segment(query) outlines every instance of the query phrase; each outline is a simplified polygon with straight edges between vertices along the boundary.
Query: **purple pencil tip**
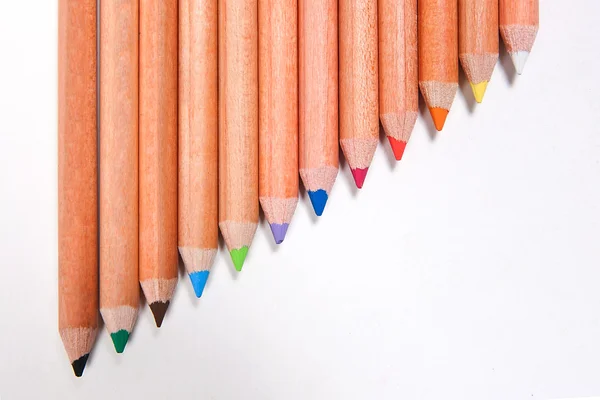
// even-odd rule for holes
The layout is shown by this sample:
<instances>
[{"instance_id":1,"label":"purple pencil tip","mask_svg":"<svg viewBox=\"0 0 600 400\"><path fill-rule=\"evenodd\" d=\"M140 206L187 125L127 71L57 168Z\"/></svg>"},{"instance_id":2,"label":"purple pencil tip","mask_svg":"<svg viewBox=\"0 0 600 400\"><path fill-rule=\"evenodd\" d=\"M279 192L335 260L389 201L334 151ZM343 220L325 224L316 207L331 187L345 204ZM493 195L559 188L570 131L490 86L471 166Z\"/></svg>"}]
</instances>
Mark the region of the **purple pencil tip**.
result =
<instances>
[{"instance_id":1,"label":"purple pencil tip","mask_svg":"<svg viewBox=\"0 0 600 400\"><path fill-rule=\"evenodd\" d=\"M289 225L288 223L280 224L272 223L271 225L270 223L271 230L276 243L280 245L283 241L286 235L287 230Z\"/></svg>"}]
</instances>

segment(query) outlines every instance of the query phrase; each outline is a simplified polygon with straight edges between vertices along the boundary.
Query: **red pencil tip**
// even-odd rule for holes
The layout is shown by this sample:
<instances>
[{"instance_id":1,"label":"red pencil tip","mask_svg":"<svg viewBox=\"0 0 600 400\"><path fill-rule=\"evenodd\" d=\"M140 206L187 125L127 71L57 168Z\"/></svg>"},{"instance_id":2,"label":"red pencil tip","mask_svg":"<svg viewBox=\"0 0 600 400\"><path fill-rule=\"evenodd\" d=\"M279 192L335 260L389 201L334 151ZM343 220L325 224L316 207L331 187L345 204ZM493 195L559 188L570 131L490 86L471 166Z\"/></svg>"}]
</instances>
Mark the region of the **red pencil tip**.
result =
<instances>
[{"instance_id":1,"label":"red pencil tip","mask_svg":"<svg viewBox=\"0 0 600 400\"><path fill-rule=\"evenodd\" d=\"M441 131L443 128L449 111L445 109L437 107L434 107L429 109L435 126L438 131Z\"/></svg>"},{"instance_id":2,"label":"red pencil tip","mask_svg":"<svg viewBox=\"0 0 600 400\"><path fill-rule=\"evenodd\" d=\"M407 144L407 142L398 140L388 135L388 139L392 149L394 155L396 159L396 160L400 161L401 160Z\"/></svg>"},{"instance_id":3,"label":"red pencil tip","mask_svg":"<svg viewBox=\"0 0 600 400\"><path fill-rule=\"evenodd\" d=\"M363 169L359 168L351 169L352 174L354 178L356 185L359 189L361 189L363 185L368 171L368 167Z\"/></svg>"}]
</instances>

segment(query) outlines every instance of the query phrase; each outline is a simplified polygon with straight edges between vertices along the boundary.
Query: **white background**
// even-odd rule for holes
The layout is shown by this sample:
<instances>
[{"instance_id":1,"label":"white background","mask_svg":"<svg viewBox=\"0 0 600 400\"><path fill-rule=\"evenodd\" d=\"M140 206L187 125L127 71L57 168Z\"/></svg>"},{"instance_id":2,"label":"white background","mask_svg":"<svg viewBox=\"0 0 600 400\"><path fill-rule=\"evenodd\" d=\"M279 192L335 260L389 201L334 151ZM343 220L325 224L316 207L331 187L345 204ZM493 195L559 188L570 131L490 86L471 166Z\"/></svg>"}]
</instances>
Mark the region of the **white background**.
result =
<instances>
[{"instance_id":1,"label":"white background","mask_svg":"<svg viewBox=\"0 0 600 400\"><path fill-rule=\"evenodd\" d=\"M0 1L0 399L155 399L461 399L541 399L600 395L600 115L600 3L596 0L546 0L541 2L541 29L523 76L515 77L509 58L503 53L482 105L475 106L464 78L443 133L435 134L424 107L402 162L394 163L386 141L378 149L363 190L358 193L344 162L323 217L316 219L304 191L286 241L276 248L266 223L261 223L242 274L235 273L226 251L220 251L203 298L197 301L187 278L183 275L161 330L157 329L145 304L124 355L116 355L106 330L102 329L82 380L74 377L57 330L57 1Z\"/></svg>"}]
</instances>

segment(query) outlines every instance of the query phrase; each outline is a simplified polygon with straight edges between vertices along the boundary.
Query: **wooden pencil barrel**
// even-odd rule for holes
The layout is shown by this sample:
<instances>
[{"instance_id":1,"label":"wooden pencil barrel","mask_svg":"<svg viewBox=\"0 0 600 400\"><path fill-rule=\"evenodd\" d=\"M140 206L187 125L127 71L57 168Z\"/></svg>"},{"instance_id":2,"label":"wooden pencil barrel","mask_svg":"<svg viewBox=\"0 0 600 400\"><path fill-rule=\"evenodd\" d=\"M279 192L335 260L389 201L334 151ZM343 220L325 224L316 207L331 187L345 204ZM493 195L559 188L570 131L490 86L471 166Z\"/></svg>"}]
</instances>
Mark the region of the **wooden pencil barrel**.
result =
<instances>
[{"instance_id":1,"label":"wooden pencil barrel","mask_svg":"<svg viewBox=\"0 0 600 400\"><path fill-rule=\"evenodd\" d=\"M100 96L100 306L102 315L109 332L131 329L139 301L138 261L138 77L138 0L121 1L101 1ZM128 327L120 326L123 321L120 316L115 316L115 312L124 308L128 309Z\"/></svg>"},{"instance_id":2,"label":"wooden pencil barrel","mask_svg":"<svg viewBox=\"0 0 600 400\"><path fill-rule=\"evenodd\" d=\"M59 330L71 363L88 355L94 342L98 325L98 253L97 162L96 73L97 69L96 56L96 0L59 0L58 89L58 218ZM80 375L86 360L75 373Z\"/></svg>"},{"instance_id":3,"label":"wooden pencil barrel","mask_svg":"<svg viewBox=\"0 0 600 400\"><path fill-rule=\"evenodd\" d=\"M152 307L153 303L166 303L171 300L178 276L177 229L177 130L178 18L178 0L145 0L140 3L140 45L139 155L139 280L148 304ZM162 320L163 307L154 306L153 310L158 326Z\"/></svg>"}]
</instances>

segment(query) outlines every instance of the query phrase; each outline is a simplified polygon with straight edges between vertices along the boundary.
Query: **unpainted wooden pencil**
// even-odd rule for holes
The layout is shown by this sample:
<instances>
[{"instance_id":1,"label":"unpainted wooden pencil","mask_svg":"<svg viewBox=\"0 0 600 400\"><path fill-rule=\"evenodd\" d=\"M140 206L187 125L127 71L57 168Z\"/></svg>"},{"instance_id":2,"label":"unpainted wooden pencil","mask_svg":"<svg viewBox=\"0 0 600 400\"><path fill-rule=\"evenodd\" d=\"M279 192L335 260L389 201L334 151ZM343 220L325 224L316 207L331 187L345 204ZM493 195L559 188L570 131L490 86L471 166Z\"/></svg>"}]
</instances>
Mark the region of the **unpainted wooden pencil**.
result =
<instances>
[{"instance_id":1,"label":"unpainted wooden pencil","mask_svg":"<svg viewBox=\"0 0 600 400\"><path fill-rule=\"evenodd\" d=\"M539 26L539 0L500 0L499 7L499 19L500 31L507 50L510 54L518 74L522 74L526 62L535 40Z\"/></svg>"},{"instance_id":2,"label":"unpainted wooden pencil","mask_svg":"<svg viewBox=\"0 0 600 400\"><path fill-rule=\"evenodd\" d=\"M137 318L139 298L138 263L138 67L139 4L138 0L100 1L100 99L100 312L117 352L123 352Z\"/></svg>"},{"instance_id":3,"label":"unpainted wooden pencil","mask_svg":"<svg viewBox=\"0 0 600 400\"><path fill-rule=\"evenodd\" d=\"M340 104L340 145L349 165L357 187L362 188L367 173L378 143L379 128L378 89L378 45L377 0L339 0L339 40L340 52L339 56L340 64L339 76Z\"/></svg>"},{"instance_id":4,"label":"unpainted wooden pencil","mask_svg":"<svg viewBox=\"0 0 600 400\"><path fill-rule=\"evenodd\" d=\"M418 4L419 60L419 84L421 92L429 109L435 126L438 131L442 130L458 88L458 41L457 0L419 0Z\"/></svg>"},{"instance_id":5,"label":"unpainted wooden pencil","mask_svg":"<svg viewBox=\"0 0 600 400\"><path fill-rule=\"evenodd\" d=\"M241 271L246 256L256 231L258 220L258 58L257 0L219 0L219 227L229 251L236 270Z\"/></svg>"},{"instance_id":6,"label":"unpainted wooden pencil","mask_svg":"<svg viewBox=\"0 0 600 400\"><path fill-rule=\"evenodd\" d=\"M81 377L96 337L98 325L98 263L97 160L97 132L96 103L97 65L96 61L97 15L96 0L60 0L59 5L58 76L58 207L59 305L59 332L75 375Z\"/></svg>"},{"instance_id":7,"label":"unpainted wooden pencil","mask_svg":"<svg viewBox=\"0 0 600 400\"><path fill-rule=\"evenodd\" d=\"M379 107L380 119L396 159L400 160L404 154L405 148L412 132L418 115L418 61L417 38L417 0L379 0L378 7L379 39Z\"/></svg>"},{"instance_id":8,"label":"unpainted wooden pencil","mask_svg":"<svg viewBox=\"0 0 600 400\"><path fill-rule=\"evenodd\" d=\"M259 30L258 42L259 52L259 199L275 241L278 245L283 242L298 201L298 115L297 20L297 0L259 0L258 22Z\"/></svg>"},{"instance_id":9,"label":"unpainted wooden pencil","mask_svg":"<svg viewBox=\"0 0 600 400\"><path fill-rule=\"evenodd\" d=\"M179 151L178 242L179 250L197 298L202 296L218 247L218 140L217 43L217 0L179 0Z\"/></svg>"},{"instance_id":10,"label":"unpainted wooden pencil","mask_svg":"<svg viewBox=\"0 0 600 400\"><path fill-rule=\"evenodd\" d=\"M499 48L498 19L498 0L459 0L459 56L463 70L470 83L476 102L481 103L498 58Z\"/></svg>"},{"instance_id":11,"label":"unpainted wooden pencil","mask_svg":"<svg viewBox=\"0 0 600 400\"><path fill-rule=\"evenodd\" d=\"M299 172L316 215L321 216L330 194L338 172L339 143L338 128L338 11L337 0L298 0L299 47Z\"/></svg>"},{"instance_id":12,"label":"unpainted wooden pencil","mask_svg":"<svg viewBox=\"0 0 600 400\"><path fill-rule=\"evenodd\" d=\"M139 273L140 285L155 319L156 325L160 327L173 295L178 278L177 227L177 135L178 4L178 0L145 0L140 3L140 34L139 163L140 172L139 181Z\"/></svg>"}]
</instances>

